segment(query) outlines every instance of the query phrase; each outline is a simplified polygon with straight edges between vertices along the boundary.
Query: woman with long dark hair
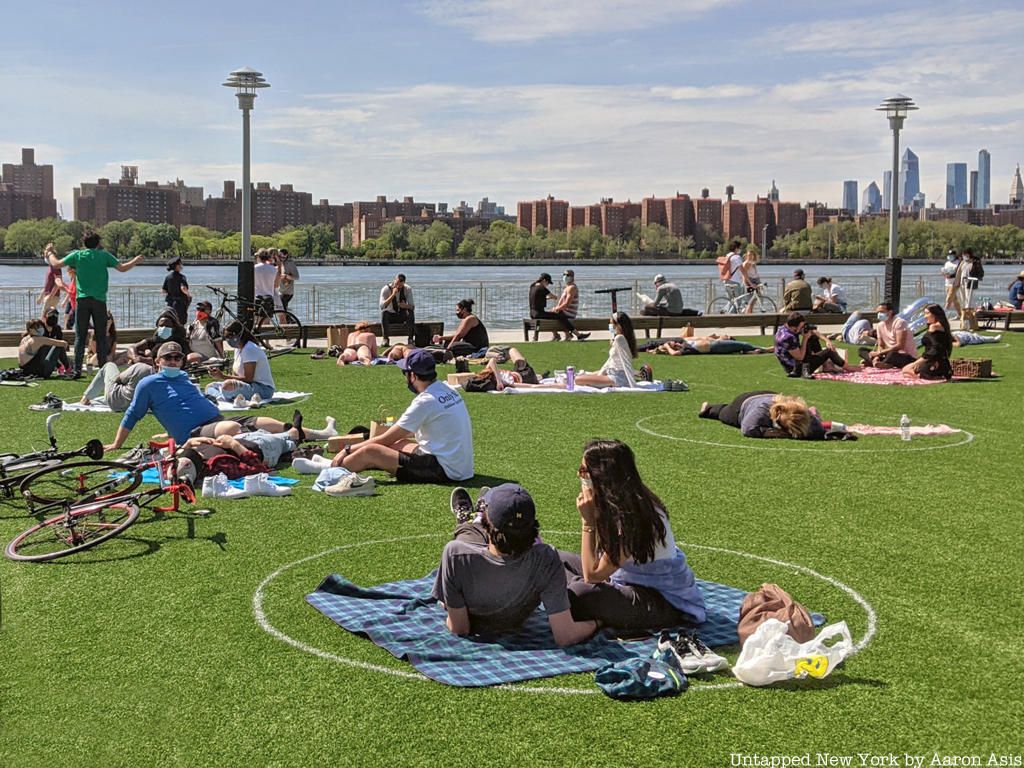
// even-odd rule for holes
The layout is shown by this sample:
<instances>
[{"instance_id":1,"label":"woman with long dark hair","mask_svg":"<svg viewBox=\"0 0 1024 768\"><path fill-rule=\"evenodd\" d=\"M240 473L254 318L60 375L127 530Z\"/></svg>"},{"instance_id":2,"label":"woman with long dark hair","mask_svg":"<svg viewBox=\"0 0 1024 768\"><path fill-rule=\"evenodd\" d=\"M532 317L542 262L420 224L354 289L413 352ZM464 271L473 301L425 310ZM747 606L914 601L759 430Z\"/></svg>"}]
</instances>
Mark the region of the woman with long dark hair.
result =
<instances>
[{"instance_id":1,"label":"woman with long dark hair","mask_svg":"<svg viewBox=\"0 0 1024 768\"><path fill-rule=\"evenodd\" d=\"M579 470L581 491L576 501L582 524L580 556L563 552L563 561L569 573L570 602L573 618L579 621L595 618L600 624L625 629L657 628L699 624L705 620L704 602L684 554L676 545L664 503L641 480L631 448L618 440L596 439L586 445Z\"/></svg>"},{"instance_id":2,"label":"woman with long dark hair","mask_svg":"<svg viewBox=\"0 0 1024 768\"><path fill-rule=\"evenodd\" d=\"M240 396L249 401L257 394L262 401L270 401L277 390L266 353L256 341L245 324L236 320L227 326L224 331L224 340L234 351L234 356L231 375L215 369L210 371L210 375L217 381L207 386L206 393L227 400L233 400Z\"/></svg>"},{"instance_id":3,"label":"woman with long dark hair","mask_svg":"<svg viewBox=\"0 0 1024 768\"><path fill-rule=\"evenodd\" d=\"M949 322L943 308L937 304L929 304L924 311L924 316L928 324L927 330L922 337L920 342L923 347L922 356L902 369L903 374L912 378L935 379L951 379L953 374L950 358L953 346L953 339Z\"/></svg>"}]
</instances>

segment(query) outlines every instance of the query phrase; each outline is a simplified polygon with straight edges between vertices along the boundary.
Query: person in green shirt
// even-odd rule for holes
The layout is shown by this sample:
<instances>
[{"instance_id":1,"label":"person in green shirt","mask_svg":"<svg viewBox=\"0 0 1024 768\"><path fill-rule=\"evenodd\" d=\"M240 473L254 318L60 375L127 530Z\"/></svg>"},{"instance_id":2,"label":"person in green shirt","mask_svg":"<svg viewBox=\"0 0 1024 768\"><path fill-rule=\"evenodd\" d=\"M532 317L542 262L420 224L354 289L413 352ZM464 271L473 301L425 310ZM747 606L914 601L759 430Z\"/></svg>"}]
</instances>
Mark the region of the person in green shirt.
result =
<instances>
[{"instance_id":1,"label":"person in green shirt","mask_svg":"<svg viewBox=\"0 0 1024 768\"><path fill-rule=\"evenodd\" d=\"M48 260L53 267L67 266L76 270L77 308L75 322L75 378L82 377L82 366L90 320L94 333L98 362L101 367L107 362L108 345L106 332L107 310L106 302L109 280L108 269L113 268L120 272L126 272L142 261L143 257L139 255L123 263L111 254L100 248L100 236L97 232L87 231L83 239L84 248L70 253L61 259L50 253Z\"/></svg>"}]
</instances>

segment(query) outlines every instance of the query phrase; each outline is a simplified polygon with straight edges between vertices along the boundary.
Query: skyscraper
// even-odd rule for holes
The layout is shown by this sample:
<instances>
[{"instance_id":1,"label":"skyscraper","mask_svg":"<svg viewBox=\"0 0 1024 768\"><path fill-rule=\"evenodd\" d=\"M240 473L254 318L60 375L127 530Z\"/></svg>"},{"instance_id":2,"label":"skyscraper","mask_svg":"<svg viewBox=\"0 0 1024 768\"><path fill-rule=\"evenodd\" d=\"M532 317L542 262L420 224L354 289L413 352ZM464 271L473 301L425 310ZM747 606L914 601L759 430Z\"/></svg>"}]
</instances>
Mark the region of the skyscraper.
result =
<instances>
[{"instance_id":1,"label":"skyscraper","mask_svg":"<svg viewBox=\"0 0 1024 768\"><path fill-rule=\"evenodd\" d=\"M890 170L885 170L883 174L882 205L882 210L887 211L891 209L892 173Z\"/></svg>"},{"instance_id":2,"label":"skyscraper","mask_svg":"<svg viewBox=\"0 0 1024 768\"><path fill-rule=\"evenodd\" d=\"M920 192L919 160L917 155L907 147L902 157L898 191L899 195L897 203L900 207L911 207L915 198Z\"/></svg>"},{"instance_id":3,"label":"skyscraper","mask_svg":"<svg viewBox=\"0 0 1024 768\"><path fill-rule=\"evenodd\" d=\"M872 181L865 189L863 193L861 211L866 214L875 214L880 213L883 208L883 198L876 182Z\"/></svg>"},{"instance_id":4,"label":"skyscraper","mask_svg":"<svg viewBox=\"0 0 1024 768\"><path fill-rule=\"evenodd\" d=\"M978 181L979 175L978 171L970 171L969 176L969 194L968 207L972 209L978 208Z\"/></svg>"},{"instance_id":5,"label":"skyscraper","mask_svg":"<svg viewBox=\"0 0 1024 768\"><path fill-rule=\"evenodd\" d=\"M844 180L843 185L842 208L854 214L857 210L858 188L858 182L855 180Z\"/></svg>"},{"instance_id":6,"label":"skyscraper","mask_svg":"<svg viewBox=\"0 0 1024 768\"><path fill-rule=\"evenodd\" d=\"M1010 205L1017 206L1024 204L1024 181L1022 181L1019 163L1016 168L1013 180L1011 184L1009 199Z\"/></svg>"},{"instance_id":7,"label":"skyscraper","mask_svg":"<svg viewBox=\"0 0 1024 768\"><path fill-rule=\"evenodd\" d=\"M980 208L988 208L991 202L991 154L985 149L979 150L978 161L978 179L976 203L975 207Z\"/></svg>"},{"instance_id":8,"label":"skyscraper","mask_svg":"<svg viewBox=\"0 0 1024 768\"><path fill-rule=\"evenodd\" d=\"M967 172L967 163L948 163L946 171L946 184L945 203L947 209L962 208L966 206L968 201Z\"/></svg>"}]
</instances>

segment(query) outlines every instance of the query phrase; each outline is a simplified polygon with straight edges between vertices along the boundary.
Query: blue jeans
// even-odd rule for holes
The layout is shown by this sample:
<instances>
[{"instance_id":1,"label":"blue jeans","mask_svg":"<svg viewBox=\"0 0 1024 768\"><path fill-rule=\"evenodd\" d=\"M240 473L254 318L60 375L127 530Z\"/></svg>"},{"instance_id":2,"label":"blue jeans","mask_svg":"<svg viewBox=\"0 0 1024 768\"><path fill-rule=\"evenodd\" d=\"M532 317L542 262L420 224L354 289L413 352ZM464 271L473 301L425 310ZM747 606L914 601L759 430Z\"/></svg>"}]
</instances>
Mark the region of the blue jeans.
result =
<instances>
[{"instance_id":1,"label":"blue jeans","mask_svg":"<svg viewBox=\"0 0 1024 768\"><path fill-rule=\"evenodd\" d=\"M205 393L222 400L232 401L240 395L249 400L254 394L258 394L262 400L269 401L273 398L275 391L274 387L258 382L249 383L237 380L230 380L222 382L214 382L206 386Z\"/></svg>"}]
</instances>

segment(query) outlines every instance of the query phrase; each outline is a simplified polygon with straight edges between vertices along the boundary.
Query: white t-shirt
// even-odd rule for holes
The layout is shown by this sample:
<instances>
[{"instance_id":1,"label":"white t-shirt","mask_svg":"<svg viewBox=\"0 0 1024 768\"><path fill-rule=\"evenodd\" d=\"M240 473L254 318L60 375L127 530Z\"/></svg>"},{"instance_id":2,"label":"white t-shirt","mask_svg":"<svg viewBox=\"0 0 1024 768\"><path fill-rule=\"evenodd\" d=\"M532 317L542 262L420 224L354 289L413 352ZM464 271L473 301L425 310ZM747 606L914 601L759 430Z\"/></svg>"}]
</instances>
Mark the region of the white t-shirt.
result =
<instances>
[{"instance_id":1,"label":"white t-shirt","mask_svg":"<svg viewBox=\"0 0 1024 768\"><path fill-rule=\"evenodd\" d=\"M235 351L232 373L241 377L244 363L256 363L253 381L266 385L277 390L271 371L269 361L264 351L256 343L249 341L242 348Z\"/></svg>"},{"instance_id":2,"label":"white t-shirt","mask_svg":"<svg viewBox=\"0 0 1024 768\"><path fill-rule=\"evenodd\" d=\"M726 281L739 282L743 279L740 270L743 262L743 258L738 252L730 252L727 257L728 258L729 276Z\"/></svg>"},{"instance_id":3,"label":"white t-shirt","mask_svg":"<svg viewBox=\"0 0 1024 768\"><path fill-rule=\"evenodd\" d=\"M422 451L436 457L448 478L457 481L469 480L474 474L474 465L471 424L467 408L461 396L443 382L435 381L416 397L397 422L397 426L415 434L415 438Z\"/></svg>"},{"instance_id":4,"label":"white t-shirt","mask_svg":"<svg viewBox=\"0 0 1024 768\"><path fill-rule=\"evenodd\" d=\"M845 292L839 285L832 283L826 293L826 295L830 302L843 306L847 304Z\"/></svg>"},{"instance_id":5,"label":"white t-shirt","mask_svg":"<svg viewBox=\"0 0 1024 768\"><path fill-rule=\"evenodd\" d=\"M946 287L951 287L957 284L956 278L958 270L960 266L960 260L953 258L948 259L940 270L944 277Z\"/></svg>"},{"instance_id":6,"label":"white t-shirt","mask_svg":"<svg viewBox=\"0 0 1024 768\"><path fill-rule=\"evenodd\" d=\"M256 296L275 296L275 281L277 277L278 271L274 265L269 263L261 262L254 267L254 292Z\"/></svg>"}]
</instances>

